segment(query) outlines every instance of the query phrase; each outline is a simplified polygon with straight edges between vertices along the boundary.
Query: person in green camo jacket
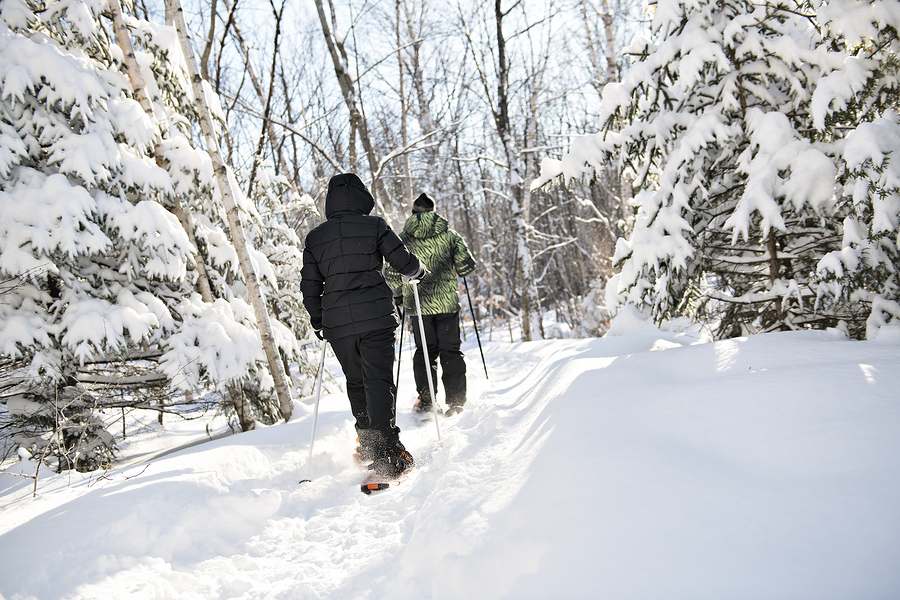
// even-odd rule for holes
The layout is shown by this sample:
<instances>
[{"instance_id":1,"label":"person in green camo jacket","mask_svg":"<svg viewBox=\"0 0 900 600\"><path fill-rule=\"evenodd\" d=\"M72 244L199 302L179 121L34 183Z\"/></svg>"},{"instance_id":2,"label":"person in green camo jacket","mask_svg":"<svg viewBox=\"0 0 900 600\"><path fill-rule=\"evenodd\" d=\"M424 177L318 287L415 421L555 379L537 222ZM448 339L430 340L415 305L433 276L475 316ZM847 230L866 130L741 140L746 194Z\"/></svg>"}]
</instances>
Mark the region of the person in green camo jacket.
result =
<instances>
[{"instance_id":1,"label":"person in green camo jacket","mask_svg":"<svg viewBox=\"0 0 900 600\"><path fill-rule=\"evenodd\" d=\"M401 240L429 271L419 284L419 291L425 335L433 383L437 386L437 363L440 358L445 396L449 414L461 411L466 401L466 364L460 348L458 277L463 277L475 271L475 261L462 237L450 227L446 219L434 211L434 201L424 192L414 202L411 215L407 220L400 235ZM421 340L418 325L413 328L416 347L413 362L418 399L414 407L417 412L431 411L432 399L429 393ZM395 303L413 320L417 315L411 287L403 284L399 273L387 266L385 276L394 293Z\"/></svg>"}]
</instances>

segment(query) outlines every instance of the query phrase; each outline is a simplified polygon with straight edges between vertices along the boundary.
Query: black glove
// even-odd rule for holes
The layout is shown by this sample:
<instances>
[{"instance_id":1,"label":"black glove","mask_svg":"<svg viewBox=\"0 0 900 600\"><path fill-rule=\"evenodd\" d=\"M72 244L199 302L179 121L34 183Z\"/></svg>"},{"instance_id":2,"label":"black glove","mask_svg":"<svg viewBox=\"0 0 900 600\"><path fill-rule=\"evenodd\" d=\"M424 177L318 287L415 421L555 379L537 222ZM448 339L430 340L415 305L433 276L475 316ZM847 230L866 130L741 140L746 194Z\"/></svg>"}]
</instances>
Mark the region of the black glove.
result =
<instances>
[{"instance_id":1,"label":"black glove","mask_svg":"<svg viewBox=\"0 0 900 600\"><path fill-rule=\"evenodd\" d=\"M426 276L430 274L428 270L424 265L420 265L419 272L411 276L403 275L403 281L408 284L417 284L421 282Z\"/></svg>"},{"instance_id":2,"label":"black glove","mask_svg":"<svg viewBox=\"0 0 900 600\"><path fill-rule=\"evenodd\" d=\"M403 308L403 299L402 295L398 295L393 297L393 301L396 309L398 313L402 314Z\"/></svg>"},{"instance_id":3,"label":"black glove","mask_svg":"<svg viewBox=\"0 0 900 600\"><path fill-rule=\"evenodd\" d=\"M317 338L324 341L324 334L322 329L314 329L314 333Z\"/></svg>"}]
</instances>

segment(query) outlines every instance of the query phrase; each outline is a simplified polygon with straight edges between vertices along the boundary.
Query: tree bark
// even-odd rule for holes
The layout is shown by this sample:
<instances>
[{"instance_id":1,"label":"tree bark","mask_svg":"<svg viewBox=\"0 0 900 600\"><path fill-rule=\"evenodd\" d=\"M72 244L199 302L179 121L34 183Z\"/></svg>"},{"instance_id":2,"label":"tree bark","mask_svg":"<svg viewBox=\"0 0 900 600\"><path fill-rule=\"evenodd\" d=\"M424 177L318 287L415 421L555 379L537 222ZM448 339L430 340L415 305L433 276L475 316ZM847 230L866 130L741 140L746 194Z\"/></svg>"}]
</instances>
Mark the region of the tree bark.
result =
<instances>
[{"instance_id":1,"label":"tree bark","mask_svg":"<svg viewBox=\"0 0 900 600\"><path fill-rule=\"evenodd\" d=\"M224 204L230 238L235 248L240 268L246 284L250 303L254 310L262 345L273 381L281 415L286 421L291 417L293 405L291 394L275 343L269 315L259 282L251 261L235 195L220 151L213 124L195 57L184 20L181 0L166 0L167 12L171 13L188 69L200 119L200 125L214 169L218 187Z\"/></svg>"},{"instance_id":2,"label":"tree bark","mask_svg":"<svg viewBox=\"0 0 900 600\"><path fill-rule=\"evenodd\" d=\"M210 78L208 67L212 48L215 37L217 9L217 0L211 0L210 8L209 27L206 41L200 59L200 64L201 74L205 80L209 80Z\"/></svg>"},{"instance_id":3,"label":"tree bark","mask_svg":"<svg viewBox=\"0 0 900 600\"><path fill-rule=\"evenodd\" d=\"M769 268L769 275L770 285L773 285L780 276L780 261L778 255L778 247L774 229L770 229L766 244L767 245ZM773 301L773 307L775 315L775 319L778 324L780 329L784 329L784 312L781 299L777 299Z\"/></svg>"},{"instance_id":4,"label":"tree bark","mask_svg":"<svg viewBox=\"0 0 900 600\"><path fill-rule=\"evenodd\" d=\"M607 83L618 81L618 69L615 61L617 55L615 41L613 18L613 14L608 0L601 0L603 11L602 19L606 41L605 55L606 63L606 73Z\"/></svg>"}]
</instances>

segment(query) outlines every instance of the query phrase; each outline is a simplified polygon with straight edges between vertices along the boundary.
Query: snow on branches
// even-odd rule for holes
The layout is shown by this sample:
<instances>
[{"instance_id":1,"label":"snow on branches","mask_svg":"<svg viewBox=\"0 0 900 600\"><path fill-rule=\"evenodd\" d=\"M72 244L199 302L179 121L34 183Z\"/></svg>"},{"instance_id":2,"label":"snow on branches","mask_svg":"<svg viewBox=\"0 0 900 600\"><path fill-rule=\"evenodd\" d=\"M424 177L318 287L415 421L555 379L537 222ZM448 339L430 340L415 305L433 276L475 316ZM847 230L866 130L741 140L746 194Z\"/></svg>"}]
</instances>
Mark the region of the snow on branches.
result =
<instances>
[{"instance_id":1,"label":"snow on branches","mask_svg":"<svg viewBox=\"0 0 900 600\"><path fill-rule=\"evenodd\" d=\"M648 307L658 319L686 315L711 323L720 337L787 328L845 326L854 336L874 336L896 316L890 309L900 296L900 138L898 60L900 15L894 2L843 0L760 3L660 0L653 19L653 41L632 44L640 59L621 82L605 86L600 109L602 132L576 139L562 160L546 159L535 188L557 178L569 180L602 168L617 167L634 182L635 225L630 237L618 241L615 258L619 272L607 284L607 302L611 310L626 302Z\"/></svg>"},{"instance_id":2,"label":"snow on branches","mask_svg":"<svg viewBox=\"0 0 900 600\"><path fill-rule=\"evenodd\" d=\"M43 439L51 454L62 455L85 441L71 442L52 425L57 418L73 423L95 422L89 413L103 403L103 394L76 394L91 401L59 407L60 390L75 390L86 366L99 362L141 360L153 353L171 387L193 390L199 387L221 390L247 383L265 392L272 377L267 374L257 325L243 298L245 292L223 216L209 154L196 146L196 113L190 108L191 88L173 29L136 18L112 12L107 2L72 0L4 0L0 6L0 281L15 281L0 292L0 368L17 370L31 400L22 407L45 403L39 411L11 410L5 416L27 426L30 444ZM283 224L261 217L252 201L244 197L241 208L252 222L259 247L250 246L254 266L275 303L283 304L277 262L296 263L300 243ZM287 359L297 355L295 337L284 324L273 322L277 347ZM208 292L202 300L195 292L202 280ZM97 461L75 462L75 467L96 468ZM283 318L293 319L297 312L283 309Z\"/></svg>"}]
</instances>

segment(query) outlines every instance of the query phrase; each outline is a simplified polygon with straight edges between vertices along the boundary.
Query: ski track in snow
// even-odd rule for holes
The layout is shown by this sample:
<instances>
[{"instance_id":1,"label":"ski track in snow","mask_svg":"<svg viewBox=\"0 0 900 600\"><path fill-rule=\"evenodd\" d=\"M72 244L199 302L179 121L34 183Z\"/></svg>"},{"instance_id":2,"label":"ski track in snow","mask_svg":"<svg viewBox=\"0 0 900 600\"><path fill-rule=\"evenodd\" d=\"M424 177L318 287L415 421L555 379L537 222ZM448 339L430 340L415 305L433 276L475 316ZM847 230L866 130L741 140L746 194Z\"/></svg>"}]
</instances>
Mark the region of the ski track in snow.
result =
<instances>
[{"instance_id":1,"label":"ski track in snow","mask_svg":"<svg viewBox=\"0 0 900 600\"><path fill-rule=\"evenodd\" d=\"M843 341L827 333L777 334L691 346L677 335L645 331L635 335L600 339L487 345L492 380L485 381L476 350L468 345L470 403L461 415L441 420L443 441L436 443L433 422L418 423L409 413L413 386L407 348L398 409L403 441L418 460L418 469L387 492L367 497L357 491L363 474L351 458L354 436L346 400L340 391L323 398L314 464L306 465L311 407L298 405L294 421L193 447L143 465L126 466L95 485L53 486L55 476L41 483L53 490L34 501L13 503L0 517L0 594L12 598L582 598L870 598L900 596L900 397L900 346Z\"/></svg>"}]
</instances>

